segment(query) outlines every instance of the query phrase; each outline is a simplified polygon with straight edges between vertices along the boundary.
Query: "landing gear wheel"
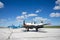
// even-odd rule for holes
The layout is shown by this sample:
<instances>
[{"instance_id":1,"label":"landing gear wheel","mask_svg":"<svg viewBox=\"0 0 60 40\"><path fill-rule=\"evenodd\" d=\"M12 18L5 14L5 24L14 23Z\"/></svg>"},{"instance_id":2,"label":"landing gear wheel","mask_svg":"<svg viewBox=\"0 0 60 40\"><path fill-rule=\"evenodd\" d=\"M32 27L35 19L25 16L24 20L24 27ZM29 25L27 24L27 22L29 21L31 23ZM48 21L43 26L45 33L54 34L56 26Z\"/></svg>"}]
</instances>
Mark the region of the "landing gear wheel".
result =
<instances>
[{"instance_id":1,"label":"landing gear wheel","mask_svg":"<svg viewBox=\"0 0 60 40\"><path fill-rule=\"evenodd\" d=\"M29 28L27 28L27 31L29 31Z\"/></svg>"},{"instance_id":2,"label":"landing gear wheel","mask_svg":"<svg viewBox=\"0 0 60 40\"><path fill-rule=\"evenodd\" d=\"M36 28L36 32L38 32L38 28Z\"/></svg>"}]
</instances>

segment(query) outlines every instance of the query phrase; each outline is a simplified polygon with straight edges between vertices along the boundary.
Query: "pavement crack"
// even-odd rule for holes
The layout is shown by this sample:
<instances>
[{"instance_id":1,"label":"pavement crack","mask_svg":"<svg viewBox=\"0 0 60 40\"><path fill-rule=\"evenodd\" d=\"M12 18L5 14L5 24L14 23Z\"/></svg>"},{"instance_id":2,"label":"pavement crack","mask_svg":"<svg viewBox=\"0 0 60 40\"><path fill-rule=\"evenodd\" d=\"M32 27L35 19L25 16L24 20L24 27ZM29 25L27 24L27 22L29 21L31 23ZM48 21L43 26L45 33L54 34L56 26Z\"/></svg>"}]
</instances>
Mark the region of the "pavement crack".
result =
<instances>
[{"instance_id":1,"label":"pavement crack","mask_svg":"<svg viewBox=\"0 0 60 40\"><path fill-rule=\"evenodd\" d=\"M5 40L9 40L13 32L12 30L11 32L7 39ZM9 28L9 30L10 30L10 29Z\"/></svg>"}]
</instances>

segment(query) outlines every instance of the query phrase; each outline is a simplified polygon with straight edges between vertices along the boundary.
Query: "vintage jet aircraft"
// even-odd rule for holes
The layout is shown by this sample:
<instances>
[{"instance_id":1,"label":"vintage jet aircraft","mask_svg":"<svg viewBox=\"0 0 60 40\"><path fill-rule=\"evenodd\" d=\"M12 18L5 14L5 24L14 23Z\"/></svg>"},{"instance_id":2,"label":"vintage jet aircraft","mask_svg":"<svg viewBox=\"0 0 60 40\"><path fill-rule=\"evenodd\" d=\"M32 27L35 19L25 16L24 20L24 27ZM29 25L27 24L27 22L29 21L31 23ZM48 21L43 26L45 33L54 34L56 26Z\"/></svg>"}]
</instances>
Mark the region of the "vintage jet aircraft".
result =
<instances>
[{"instance_id":1,"label":"vintage jet aircraft","mask_svg":"<svg viewBox=\"0 0 60 40\"><path fill-rule=\"evenodd\" d=\"M13 25L8 26L8 28L14 28L12 29L19 28L20 28L20 24L19 26L16 26L12 24Z\"/></svg>"},{"instance_id":2,"label":"vintage jet aircraft","mask_svg":"<svg viewBox=\"0 0 60 40\"><path fill-rule=\"evenodd\" d=\"M36 24L36 22L32 23L25 23L25 21L23 21L23 27L27 29L28 32L30 28L31 29L35 28L37 32L39 28L43 28L45 26L43 25L47 25L49 24L43 24L43 21L40 22L42 23Z\"/></svg>"}]
</instances>

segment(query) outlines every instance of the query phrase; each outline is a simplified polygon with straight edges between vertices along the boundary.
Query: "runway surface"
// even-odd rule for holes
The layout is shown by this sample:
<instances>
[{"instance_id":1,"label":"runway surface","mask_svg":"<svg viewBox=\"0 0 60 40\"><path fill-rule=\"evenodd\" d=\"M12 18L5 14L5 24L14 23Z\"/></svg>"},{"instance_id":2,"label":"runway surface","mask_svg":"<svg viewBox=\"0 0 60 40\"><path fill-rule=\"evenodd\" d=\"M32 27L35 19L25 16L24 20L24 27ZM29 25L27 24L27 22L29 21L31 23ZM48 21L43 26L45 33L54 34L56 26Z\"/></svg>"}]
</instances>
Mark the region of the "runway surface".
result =
<instances>
[{"instance_id":1,"label":"runway surface","mask_svg":"<svg viewBox=\"0 0 60 40\"><path fill-rule=\"evenodd\" d=\"M30 29L30 31L28 33L25 28L14 29L4 28L0 28L0 40L60 40L60 28L42 28L38 30L40 31L36 32L35 29Z\"/></svg>"}]
</instances>

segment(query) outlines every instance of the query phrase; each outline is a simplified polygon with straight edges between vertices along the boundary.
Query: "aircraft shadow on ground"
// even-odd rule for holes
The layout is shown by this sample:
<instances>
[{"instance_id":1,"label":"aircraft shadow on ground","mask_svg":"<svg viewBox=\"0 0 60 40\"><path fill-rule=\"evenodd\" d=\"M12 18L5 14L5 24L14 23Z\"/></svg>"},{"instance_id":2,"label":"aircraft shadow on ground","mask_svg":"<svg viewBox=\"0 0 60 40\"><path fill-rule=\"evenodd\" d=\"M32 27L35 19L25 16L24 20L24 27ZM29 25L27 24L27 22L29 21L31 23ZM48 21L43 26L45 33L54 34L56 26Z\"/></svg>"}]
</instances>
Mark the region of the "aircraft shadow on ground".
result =
<instances>
[{"instance_id":1,"label":"aircraft shadow on ground","mask_svg":"<svg viewBox=\"0 0 60 40\"><path fill-rule=\"evenodd\" d=\"M32 30L26 31L28 30L23 30L23 32L36 32L36 30ZM37 31L38 32L43 33L47 33L47 31L39 31L41 30Z\"/></svg>"}]
</instances>

